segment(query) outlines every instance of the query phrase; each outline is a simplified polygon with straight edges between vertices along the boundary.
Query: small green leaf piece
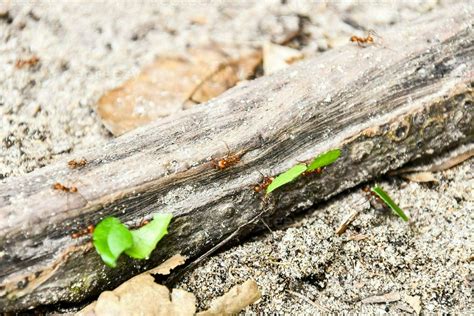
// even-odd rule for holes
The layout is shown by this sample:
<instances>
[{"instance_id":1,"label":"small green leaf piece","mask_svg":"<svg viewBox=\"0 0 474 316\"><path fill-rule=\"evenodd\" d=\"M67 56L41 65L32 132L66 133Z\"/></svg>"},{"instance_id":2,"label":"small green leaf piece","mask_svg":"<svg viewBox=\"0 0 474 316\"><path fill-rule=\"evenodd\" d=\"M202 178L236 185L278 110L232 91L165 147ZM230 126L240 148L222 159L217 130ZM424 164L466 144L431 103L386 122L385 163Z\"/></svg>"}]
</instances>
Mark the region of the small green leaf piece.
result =
<instances>
[{"instance_id":1,"label":"small green leaf piece","mask_svg":"<svg viewBox=\"0 0 474 316\"><path fill-rule=\"evenodd\" d=\"M133 239L133 246L125 251L127 255L133 258L138 259L147 259L151 253L155 248L157 244L162 238L162 237L168 233L167 229L170 222L172 218L172 214L156 214L151 222L140 228L131 232Z\"/></svg>"},{"instance_id":2,"label":"small green leaf piece","mask_svg":"<svg viewBox=\"0 0 474 316\"><path fill-rule=\"evenodd\" d=\"M386 205L390 207L395 213L405 221L408 221L409 219L405 213L403 211L390 197L382 188L376 185L371 190L379 197L384 201Z\"/></svg>"},{"instance_id":3,"label":"small green leaf piece","mask_svg":"<svg viewBox=\"0 0 474 316\"><path fill-rule=\"evenodd\" d=\"M309 172L316 170L316 169L324 167L333 163L339 158L341 154L341 150L339 149L335 149L326 152L318 156L311 162L306 171Z\"/></svg>"},{"instance_id":4,"label":"small green leaf piece","mask_svg":"<svg viewBox=\"0 0 474 316\"><path fill-rule=\"evenodd\" d=\"M121 253L132 246L133 241L131 232L115 217L108 217L101 221L94 230L93 237L93 244L104 262L111 267L116 267L116 262Z\"/></svg>"},{"instance_id":5,"label":"small green leaf piece","mask_svg":"<svg viewBox=\"0 0 474 316\"><path fill-rule=\"evenodd\" d=\"M270 193L276 189L292 181L302 174L306 169L306 165L302 164L299 164L294 166L285 172L277 176L266 189L266 194Z\"/></svg>"}]
</instances>

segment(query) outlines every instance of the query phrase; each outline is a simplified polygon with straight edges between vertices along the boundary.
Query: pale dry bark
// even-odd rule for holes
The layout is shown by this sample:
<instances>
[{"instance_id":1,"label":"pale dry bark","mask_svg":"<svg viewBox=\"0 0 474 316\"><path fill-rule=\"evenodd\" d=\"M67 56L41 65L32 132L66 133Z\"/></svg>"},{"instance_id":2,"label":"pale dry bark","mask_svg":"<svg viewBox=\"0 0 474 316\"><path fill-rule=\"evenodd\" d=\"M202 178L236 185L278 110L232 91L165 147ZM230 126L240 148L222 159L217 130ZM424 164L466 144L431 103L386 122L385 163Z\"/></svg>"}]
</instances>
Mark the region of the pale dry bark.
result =
<instances>
[{"instance_id":1,"label":"pale dry bark","mask_svg":"<svg viewBox=\"0 0 474 316\"><path fill-rule=\"evenodd\" d=\"M200 255L261 214L268 219L277 219L297 211L308 209L316 203L419 158L434 156L459 145L473 142L474 130L472 96L474 36L472 32L472 9L467 5L449 11L439 12L383 34L383 44L363 48L353 45L333 50L274 75L238 86L214 100L131 132L111 141L105 147L93 148L70 158L86 158L89 162L83 169L68 169L67 159L19 178L10 178L0 184L0 311L18 310L62 301L77 302L110 288L178 252L191 257ZM156 212L173 212L174 218L167 235L148 261L137 261L121 258L117 269L107 268L94 251L88 237L72 239L71 233L90 224L98 223L105 216L116 216L131 225ZM251 188L265 175L277 175L298 162L308 160L320 153L335 147L342 149L342 157L321 175L304 177L276 191L266 201ZM210 159L227 155L226 145L241 156L240 163L225 170L215 170ZM63 193L50 188L54 182L77 186L78 193ZM249 234L252 225L240 230L238 235Z\"/></svg>"}]
</instances>

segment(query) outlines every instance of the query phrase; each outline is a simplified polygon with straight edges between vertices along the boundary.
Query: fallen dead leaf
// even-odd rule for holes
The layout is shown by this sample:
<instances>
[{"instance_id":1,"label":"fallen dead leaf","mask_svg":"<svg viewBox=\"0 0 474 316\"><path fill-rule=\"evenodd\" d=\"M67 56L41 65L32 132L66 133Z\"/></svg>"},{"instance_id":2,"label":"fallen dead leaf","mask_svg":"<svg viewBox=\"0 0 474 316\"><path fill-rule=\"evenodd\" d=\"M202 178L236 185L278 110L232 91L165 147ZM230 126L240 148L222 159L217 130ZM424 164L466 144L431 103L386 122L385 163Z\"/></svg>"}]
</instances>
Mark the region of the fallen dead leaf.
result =
<instances>
[{"instance_id":1,"label":"fallen dead leaf","mask_svg":"<svg viewBox=\"0 0 474 316\"><path fill-rule=\"evenodd\" d=\"M189 98L189 102L186 103L185 107L189 107L189 105L205 102L214 97L219 95L235 85L240 81L247 79L254 74L257 66L261 63L262 55L260 51L256 51L246 55L242 58L235 60L231 60L221 63L216 70L203 80L200 84L195 87Z\"/></svg>"},{"instance_id":2,"label":"fallen dead leaf","mask_svg":"<svg viewBox=\"0 0 474 316\"><path fill-rule=\"evenodd\" d=\"M191 48L186 54L178 56L161 56L152 64L145 67L139 75L126 81L123 85L104 94L98 101L97 111L107 129L116 136L148 123L160 117L164 117L197 103L204 102L220 94L241 81L253 76L257 67L261 62L261 51L252 48L224 50L218 47L205 47L203 48Z\"/></svg>"},{"instance_id":3,"label":"fallen dead leaf","mask_svg":"<svg viewBox=\"0 0 474 316\"><path fill-rule=\"evenodd\" d=\"M86 309L76 315L95 315L100 316L111 315L155 315L159 316L188 315L195 315L195 310L196 300L193 294L179 289L173 289L170 298L170 293L167 287L154 282L154 278L150 275L139 275L122 284L113 291L106 291L101 293L97 301Z\"/></svg>"},{"instance_id":4,"label":"fallen dead leaf","mask_svg":"<svg viewBox=\"0 0 474 316\"><path fill-rule=\"evenodd\" d=\"M348 238L348 240L355 241L359 241L364 240L368 238L369 238L369 236L362 234L356 234L354 235L350 235Z\"/></svg>"},{"instance_id":5,"label":"fallen dead leaf","mask_svg":"<svg viewBox=\"0 0 474 316\"><path fill-rule=\"evenodd\" d=\"M167 260L157 267L130 279L112 291L105 291L101 293L97 301L92 303L76 314L79 316L140 315L171 316L178 316L195 315L196 311L196 298L193 294L181 289L173 289L171 293L166 286L155 283L155 279L151 274L161 274L166 275L170 273L170 270L184 263L187 258L177 254ZM260 299L261 295L255 280L249 280L240 285L237 285L230 289L227 293L213 301L208 310L197 314L201 316L230 315L237 313L249 305Z\"/></svg>"},{"instance_id":6,"label":"fallen dead leaf","mask_svg":"<svg viewBox=\"0 0 474 316\"><path fill-rule=\"evenodd\" d=\"M303 59L303 54L299 51L295 49L284 46L278 45L269 42L265 42L263 46L263 64L264 74L268 75L280 70L286 68L291 64L299 60Z\"/></svg>"},{"instance_id":7,"label":"fallen dead leaf","mask_svg":"<svg viewBox=\"0 0 474 316\"><path fill-rule=\"evenodd\" d=\"M397 175L405 173L422 172L424 171L429 172L437 172L447 170L453 167L474 156L474 144L464 144L453 150L439 156L437 156L430 161L426 162L421 162L417 164L399 169L389 172L390 175Z\"/></svg>"},{"instance_id":8,"label":"fallen dead leaf","mask_svg":"<svg viewBox=\"0 0 474 316\"><path fill-rule=\"evenodd\" d=\"M393 292L378 296L373 296L366 298L361 301L364 304L371 304L384 303L393 302L401 300L401 295L397 292Z\"/></svg>"},{"instance_id":9,"label":"fallen dead leaf","mask_svg":"<svg viewBox=\"0 0 474 316\"><path fill-rule=\"evenodd\" d=\"M419 315L421 311L421 301L420 296L417 295L413 296L405 295L404 297L404 301L410 305L413 308L417 315Z\"/></svg>"},{"instance_id":10,"label":"fallen dead leaf","mask_svg":"<svg viewBox=\"0 0 474 316\"><path fill-rule=\"evenodd\" d=\"M187 258L179 254L176 254L155 268L152 269L145 272L144 274L155 274L168 275L172 269L176 268L176 267L181 265L184 264Z\"/></svg>"},{"instance_id":11,"label":"fallen dead leaf","mask_svg":"<svg viewBox=\"0 0 474 316\"><path fill-rule=\"evenodd\" d=\"M200 312L196 315L201 316L229 315L237 314L247 306L252 304L261 298L261 294L255 281L250 279L240 285L237 285L231 288L227 293L220 297L216 299L210 304L210 308L206 311Z\"/></svg>"},{"instance_id":12,"label":"fallen dead leaf","mask_svg":"<svg viewBox=\"0 0 474 316\"><path fill-rule=\"evenodd\" d=\"M195 299L194 295L183 290L173 289L170 300L169 290L164 286L155 283L154 278L151 274L160 274L165 275L169 274L171 270L185 262L186 258L177 253L155 268L145 272L127 281L112 291L105 291L99 296L98 300L90 304L76 315L133 315L138 313L144 315L193 315L195 312Z\"/></svg>"},{"instance_id":13,"label":"fallen dead leaf","mask_svg":"<svg viewBox=\"0 0 474 316\"><path fill-rule=\"evenodd\" d=\"M470 144L459 149L459 152L456 154L443 161L442 161L437 165L432 168L432 171L441 171L449 169L453 167L474 156L474 151L473 144Z\"/></svg>"},{"instance_id":14,"label":"fallen dead leaf","mask_svg":"<svg viewBox=\"0 0 474 316\"><path fill-rule=\"evenodd\" d=\"M402 177L412 182L417 182L421 183L428 182L439 182L434 176L432 172L429 172L425 171L423 172L418 172L402 174L401 177Z\"/></svg>"}]
</instances>

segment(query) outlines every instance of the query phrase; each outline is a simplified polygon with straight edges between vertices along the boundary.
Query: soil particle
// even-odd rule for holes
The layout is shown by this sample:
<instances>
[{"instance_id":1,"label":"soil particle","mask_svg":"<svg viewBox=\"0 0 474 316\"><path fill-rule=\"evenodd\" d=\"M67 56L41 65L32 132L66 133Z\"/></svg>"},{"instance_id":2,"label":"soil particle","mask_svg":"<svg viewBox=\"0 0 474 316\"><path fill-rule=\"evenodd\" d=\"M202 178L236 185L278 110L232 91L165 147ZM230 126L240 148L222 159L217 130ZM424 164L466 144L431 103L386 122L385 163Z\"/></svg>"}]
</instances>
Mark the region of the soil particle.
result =
<instances>
[{"instance_id":1,"label":"soil particle","mask_svg":"<svg viewBox=\"0 0 474 316\"><path fill-rule=\"evenodd\" d=\"M440 183L434 186L405 182L396 178L379 183L409 215L411 219L409 225L388 210L380 211L372 208L362 211L341 237L335 235L335 230L341 221L364 196L361 190L339 196L308 214L296 219L290 228L270 232L213 257L182 280L180 286L195 293L202 308L214 297L250 277L254 277L262 290L263 296L260 302L248 308L245 312L299 314L321 313L316 307L288 292L293 291L301 294L313 302L332 312L354 312L364 314L398 314L410 308L406 301L401 303L388 299L386 303L372 304L363 304L364 299L386 295L397 295L403 299L408 295L420 297L423 313L442 313L469 314L474 306L471 301L473 266L468 260L472 254L472 236L469 228L473 225L472 212L474 208L474 160L470 159L458 167L439 173Z\"/></svg>"}]
</instances>

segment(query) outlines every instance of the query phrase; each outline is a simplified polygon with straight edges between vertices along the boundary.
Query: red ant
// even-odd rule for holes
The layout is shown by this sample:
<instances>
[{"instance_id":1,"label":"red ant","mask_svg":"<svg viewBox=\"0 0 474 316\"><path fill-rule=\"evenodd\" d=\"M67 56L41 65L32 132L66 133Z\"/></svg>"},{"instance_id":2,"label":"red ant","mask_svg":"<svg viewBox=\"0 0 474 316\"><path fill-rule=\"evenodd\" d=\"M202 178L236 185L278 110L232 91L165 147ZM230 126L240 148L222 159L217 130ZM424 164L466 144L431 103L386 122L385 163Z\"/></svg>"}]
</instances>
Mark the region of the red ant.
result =
<instances>
[{"instance_id":1,"label":"red ant","mask_svg":"<svg viewBox=\"0 0 474 316\"><path fill-rule=\"evenodd\" d=\"M362 188L362 190L366 195L366 197L369 201L370 203L372 197L373 198L374 198L376 203L383 203L383 202L378 195L373 192L369 187L370 186L366 186Z\"/></svg>"},{"instance_id":2,"label":"red ant","mask_svg":"<svg viewBox=\"0 0 474 316\"><path fill-rule=\"evenodd\" d=\"M38 56L33 55L32 57L25 59L18 59L15 64L16 69L20 69L26 66L31 67L35 66L40 60Z\"/></svg>"},{"instance_id":3,"label":"red ant","mask_svg":"<svg viewBox=\"0 0 474 316\"><path fill-rule=\"evenodd\" d=\"M145 225L149 223L151 221L144 219L142 219L138 225L135 225L131 227L135 229L137 228L140 228Z\"/></svg>"},{"instance_id":4,"label":"red ant","mask_svg":"<svg viewBox=\"0 0 474 316\"><path fill-rule=\"evenodd\" d=\"M88 234L90 235L94 232L95 226L91 224L92 225L90 225L83 229L78 232L73 233L71 236L74 239L76 239L83 236Z\"/></svg>"},{"instance_id":5,"label":"red ant","mask_svg":"<svg viewBox=\"0 0 474 316\"><path fill-rule=\"evenodd\" d=\"M219 159L213 159L212 164L213 167L219 170L223 170L236 164L240 161L240 159L241 155L235 154L230 154L230 150L226 143L225 143L228 153L223 157Z\"/></svg>"},{"instance_id":6,"label":"red ant","mask_svg":"<svg viewBox=\"0 0 474 316\"><path fill-rule=\"evenodd\" d=\"M71 169L81 168L83 167L87 164L87 160L83 158L79 160L77 160L73 159L68 162L68 167Z\"/></svg>"},{"instance_id":7,"label":"red ant","mask_svg":"<svg viewBox=\"0 0 474 316\"><path fill-rule=\"evenodd\" d=\"M307 176L313 174L321 174L323 172L323 168L321 167L319 167L314 170L310 171L306 171L302 173L303 176Z\"/></svg>"},{"instance_id":8,"label":"red ant","mask_svg":"<svg viewBox=\"0 0 474 316\"><path fill-rule=\"evenodd\" d=\"M274 179L274 177L271 177L263 176L263 180L262 183L258 184L254 186L254 191L257 193L261 193L259 192L265 191L272 182Z\"/></svg>"},{"instance_id":9,"label":"red ant","mask_svg":"<svg viewBox=\"0 0 474 316\"><path fill-rule=\"evenodd\" d=\"M374 31L370 30L367 35L366 37L361 37L354 35L350 37L350 41L352 42L356 42L358 46L362 46L372 44L374 44L374 37L371 35L376 35L376 33Z\"/></svg>"},{"instance_id":10,"label":"red ant","mask_svg":"<svg viewBox=\"0 0 474 316\"><path fill-rule=\"evenodd\" d=\"M73 186L69 187L65 186L58 182L54 184L53 184L52 188L55 190L58 190L69 193L73 193L78 192L78 191L77 187Z\"/></svg>"}]
</instances>

